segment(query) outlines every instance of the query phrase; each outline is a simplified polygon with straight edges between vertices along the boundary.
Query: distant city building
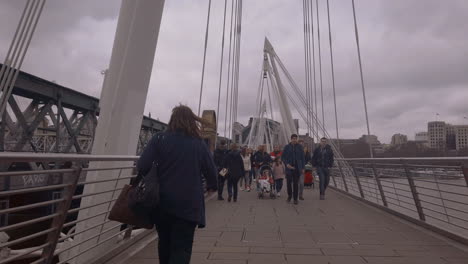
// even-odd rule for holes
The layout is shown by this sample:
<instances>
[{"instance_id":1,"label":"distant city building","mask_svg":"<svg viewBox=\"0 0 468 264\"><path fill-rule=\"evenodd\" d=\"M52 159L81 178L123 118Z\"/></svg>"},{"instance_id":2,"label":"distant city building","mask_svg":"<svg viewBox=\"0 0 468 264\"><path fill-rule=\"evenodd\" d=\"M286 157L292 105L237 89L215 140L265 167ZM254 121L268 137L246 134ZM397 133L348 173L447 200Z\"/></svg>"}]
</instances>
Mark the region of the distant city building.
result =
<instances>
[{"instance_id":1,"label":"distant city building","mask_svg":"<svg viewBox=\"0 0 468 264\"><path fill-rule=\"evenodd\" d=\"M305 135L299 135L299 141L304 142L304 146L307 146L310 152L314 147L314 139L311 137L310 137L308 133Z\"/></svg>"},{"instance_id":2,"label":"distant city building","mask_svg":"<svg viewBox=\"0 0 468 264\"><path fill-rule=\"evenodd\" d=\"M447 150L456 150L456 137L455 130L456 126L450 124L446 124L446 146Z\"/></svg>"},{"instance_id":3,"label":"distant city building","mask_svg":"<svg viewBox=\"0 0 468 264\"><path fill-rule=\"evenodd\" d=\"M408 141L408 139L406 135L400 134L394 134L392 137L391 141L391 145L394 146L402 145L407 143Z\"/></svg>"},{"instance_id":4,"label":"distant city building","mask_svg":"<svg viewBox=\"0 0 468 264\"><path fill-rule=\"evenodd\" d=\"M468 148L468 125L457 125L459 126L455 126L456 144L456 148L457 150L461 150L467 148Z\"/></svg>"},{"instance_id":5,"label":"distant city building","mask_svg":"<svg viewBox=\"0 0 468 264\"><path fill-rule=\"evenodd\" d=\"M415 136L415 141L428 141L428 132L417 132Z\"/></svg>"},{"instance_id":6,"label":"distant city building","mask_svg":"<svg viewBox=\"0 0 468 264\"><path fill-rule=\"evenodd\" d=\"M359 139L338 139L340 140L334 139L329 140L334 144L338 146L338 143L340 146L353 145L359 142Z\"/></svg>"},{"instance_id":7,"label":"distant city building","mask_svg":"<svg viewBox=\"0 0 468 264\"><path fill-rule=\"evenodd\" d=\"M441 150L445 150L446 148L447 134L446 127L446 123L442 121L433 121L428 123L428 139L430 148Z\"/></svg>"},{"instance_id":8,"label":"distant city building","mask_svg":"<svg viewBox=\"0 0 468 264\"><path fill-rule=\"evenodd\" d=\"M420 145L424 147L430 147L429 144L428 136L428 132L417 132L415 136L415 142Z\"/></svg>"},{"instance_id":9,"label":"distant city building","mask_svg":"<svg viewBox=\"0 0 468 264\"><path fill-rule=\"evenodd\" d=\"M468 142L467 141L468 125L453 125L446 123L442 121L434 121L428 123L428 136L429 146L432 148L444 151L456 150L460 150L467 147Z\"/></svg>"},{"instance_id":10,"label":"distant city building","mask_svg":"<svg viewBox=\"0 0 468 264\"><path fill-rule=\"evenodd\" d=\"M376 135L362 135L361 138L358 139L367 143L371 145L374 152L377 153L383 153L384 151L383 145L381 143Z\"/></svg>"},{"instance_id":11,"label":"distant city building","mask_svg":"<svg viewBox=\"0 0 468 264\"><path fill-rule=\"evenodd\" d=\"M283 146L288 143L285 141L287 137L285 137L283 131L281 123L267 118L261 119L266 121L267 126L265 127L267 136L272 138L273 145L278 145ZM250 118L248 126L244 126L239 123L235 123L233 129L233 135L232 137L234 142L239 143L245 145L249 144L249 138L251 127L252 129L253 118ZM251 142L257 142L262 141L261 145L262 144L267 144L267 138L258 139L252 134ZM255 129L259 129L259 122L255 122ZM269 152L271 147L267 145L267 149Z\"/></svg>"},{"instance_id":12,"label":"distant city building","mask_svg":"<svg viewBox=\"0 0 468 264\"><path fill-rule=\"evenodd\" d=\"M243 138L243 134L242 132L245 128L245 126L238 122L235 122L233 125L233 142L238 144L240 143L242 143L246 140Z\"/></svg>"}]
</instances>

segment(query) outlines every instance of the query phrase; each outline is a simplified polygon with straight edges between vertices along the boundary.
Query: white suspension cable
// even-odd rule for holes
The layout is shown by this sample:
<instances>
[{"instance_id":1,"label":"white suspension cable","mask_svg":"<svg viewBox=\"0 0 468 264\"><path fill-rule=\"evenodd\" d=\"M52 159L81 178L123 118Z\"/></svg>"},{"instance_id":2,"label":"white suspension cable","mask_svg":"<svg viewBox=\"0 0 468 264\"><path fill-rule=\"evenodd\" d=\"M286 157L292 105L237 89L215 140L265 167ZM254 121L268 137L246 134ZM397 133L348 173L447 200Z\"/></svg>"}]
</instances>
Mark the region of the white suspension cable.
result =
<instances>
[{"instance_id":1,"label":"white suspension cable","mask_svg":"<svg viewBox=\"0 0 468 264\"><path fill-rule=\"evenodd\" d=\"M321 104L322 116L322 122L324 129L325 127L325 120L324 107L323 88L322 68L321 49L321 41L320 26L319 7L318 0L316 0L316 12L317 26L318 46L319 65L320 83Z\"/></svg>"},{"instance_id":2,"label":"white suspension cable","mask_svg":"<svg viewBox=\"0 0 468 264\"><path fill-rule=\"evenodd\" d=\"M354 21L355 37L356 39L357 49L359 64L361 83L365 113L367 128L368 136L370 137L370 135L371 135L369 122L366 97L365 89L363 73L362 64L361 54L360 49L359 36L357 23L355 7L355 3L354 0L352 0L352 5ZM368 137L368 142L370 150L370 155L372 159L374 157L373 153L372 144L370 141L370 138L369 139Z\"/></svg>"},{"instance_id":3,"label":"white suspension cable","mask_svg":"<svg viewBox=\"0 0 468 264\"><path fill-rule=\"evenodd\" d=\"M219 122L220 116L219 111L220 107L221 93L222 82L223 66L224 53L225 35L226 18L227 6L227 0L225 0L224 7L223 25L222 38L221 50L220 67L219 81L218 98L216 116L216 131L215 142L215 146L217 145L218 135Z\"/></svg>"},{"instance_id":4,"label":"white suspension cable","mask_svg":"<svg viewBox=\"0 0 468 264\"><path fill-rule=\"evenodd\" d=\"M1 98L0 103L0 118L3 118L3 114L6 109L7 104L12 92L15 83L27 52L45 4L47 0L36 0L31 6L29 0L26 4L25 9L22 15L17 29L20 33L20 37L16 39L17 33L15 33L15 36L9 50L14 46L12 58L7 58L6 56L2 74L0 74L0 78L3 78L0 83ZM24 20L26 11L27 10L26 20ZM12 64L8 64L10 60ZM19 44L19 50L17 49Z\"/></svg>"},{"instance_id":5,"label":"white suspension cable","mask_svg":"<svg viewBox=\"0 0 468 264\"><path fill-rule=\"evenodd\" d=\"M210 9L211 11L211 0L209 0L208 7L207 21L206 28L205 36L204 51L203 61L202 68L201 79L200 92L199 99L198 112L198 116L200 116L201 112L201 106L203 91L204 77L205 73L206 57L208 41L209 33Z\"/></svg>"},{"instance_id":6,"label":"white suspension cable","mask_svg":"<svg viewBox=\"0 0 468 264\"><path fill-rule=\"evenodd\" d=\"M234 1L232 1L231 8L230 35L229 46L229 50L228 55L229 53L228 62L228 68L227 73L228 71L227 82L226 94L225 111L225 120L224 133L224 137L227 138L227 131L226 133L227 125L227 121L229 117L228 114L229 91L230 83L230 77L231 69L230 71L231 65L231 52L232 40L233 30L234 24L233 26L234 8Z\"/></svg>"},{"instance_id":7,"label":"white suspension cable","mask_svg":"<svg viewBox=\"0 0 468 264\"><path fill-rule=\"evenodd\" d=\"M333 48L331 30L330 8L329 4L329 0L327 0L327 12L328 22L329 36L330 52L331 68L332 82L333 94L334 106L336 131L337 143L338 149L341 149L340 142L339 131L338 122L337 105L336 98L335 77L334 67Z\"/></svg>"}]
</instances>

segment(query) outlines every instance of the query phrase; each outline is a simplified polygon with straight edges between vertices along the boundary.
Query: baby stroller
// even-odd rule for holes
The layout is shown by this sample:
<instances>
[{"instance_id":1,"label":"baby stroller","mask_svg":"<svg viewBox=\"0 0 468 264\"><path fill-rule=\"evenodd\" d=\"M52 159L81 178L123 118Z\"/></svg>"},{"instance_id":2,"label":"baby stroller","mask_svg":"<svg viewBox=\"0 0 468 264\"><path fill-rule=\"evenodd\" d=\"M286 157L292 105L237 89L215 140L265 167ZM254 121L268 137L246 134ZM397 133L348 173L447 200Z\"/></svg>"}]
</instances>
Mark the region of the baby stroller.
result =
<instances>
[{"instance_id":1,"label":"baby stroller","mask_svg":"<svg viewBox=\"0 0 468 264\"><path fill-rule=\"evenodd\" d=\"M274 184L274 180L272 171L272 167L268 165L263 165L260 169L259 176L257 180L257 184L258 198L263 199L268 193L271 199L275 199L276 197L276 189Z\"/></svg>"},{"instance_id":2,"label":"baby stroller","mask_svg":"<svg viewBox=\"0 0 468 264\"><path fill-rule=\"evenodd\" d=\"M306 187L313 188L315 187L314 183L313 168L311 164L309 163L305 165L304 182L304 186Z\"/></svg>"}]
</instances>

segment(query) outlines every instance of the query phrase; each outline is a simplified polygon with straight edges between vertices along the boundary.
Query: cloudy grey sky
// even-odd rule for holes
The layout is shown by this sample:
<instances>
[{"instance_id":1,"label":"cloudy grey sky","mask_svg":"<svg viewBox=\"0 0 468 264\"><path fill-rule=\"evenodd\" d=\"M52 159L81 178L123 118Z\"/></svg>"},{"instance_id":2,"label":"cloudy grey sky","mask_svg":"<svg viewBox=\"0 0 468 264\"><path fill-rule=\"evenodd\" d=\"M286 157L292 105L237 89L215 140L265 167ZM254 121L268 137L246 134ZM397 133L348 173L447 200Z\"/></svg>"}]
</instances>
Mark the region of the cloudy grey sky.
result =
<instances>
[{"instance_id":1,"label":"cloudy grey sky","mask_svg":"<svg viewBox=\"0 0 468 264\"><path fill-rule=\"evenodd\" d=\"M414 132L426 130L427 122L436 119L435 112L440 113L440 119L456 124L468 123L463 117L468 115L468 32L468 0L356 0L371 130L384 142L389 142L392 134L403 133L414 139ZM103 78L100 72L108 67L121 0L48 0L25 61L22 70L99 98ZM172 107L181 102L197 109L200 82L205 28L208 0L166 0L145 113L167 122ZM245 123L254 112L259 71L261 66L264 36L268 37L299 86L304 87L304 60L302 0L244 0L239 89L239 121ZM342 137L355 138L366 133L364 114L353 28L351 0L330 0L335 56L338 113ZM203 109L216 109L224 0L213 0L203 104ZM0 5L0 59L3 61L26 0L1 0ZM330 71L325 5L326 1L320 0L323 58L323 76L326 124L331 134L335 134ZM221 112L222 122L225 115Z\"/></svg>"}]
</instances>

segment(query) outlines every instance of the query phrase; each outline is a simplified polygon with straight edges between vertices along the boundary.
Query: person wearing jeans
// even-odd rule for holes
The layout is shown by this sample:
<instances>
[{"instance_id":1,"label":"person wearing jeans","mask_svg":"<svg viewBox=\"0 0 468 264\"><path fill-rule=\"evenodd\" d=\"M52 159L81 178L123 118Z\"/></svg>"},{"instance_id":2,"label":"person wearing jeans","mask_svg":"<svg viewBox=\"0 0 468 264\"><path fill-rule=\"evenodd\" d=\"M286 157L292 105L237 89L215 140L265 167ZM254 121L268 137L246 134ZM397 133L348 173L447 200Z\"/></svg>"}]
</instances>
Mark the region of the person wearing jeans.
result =
<instances>
[{"instance_id":1,"label":"person wearing jeans","mask_svg":"<svg viewBox=\"0 0 468 264\"><path fill-rule=\"evenodd\" d=\"M280 197L280 193L282 189L283 183L285 176L285 168L284 164L281 160L280 156L277 156L274 161L273 166L273 175L275 180L275 184L277 195L277 197Z\"/></svg>"},{"instance_id":2,"label":"person wearing jeans","mask_svg":"<svg viewBox=\"0 0 468 264\"><path fill-rule=\"evenodd\" d=\"M189 107L181 105L174 108L166 131L156 134L146 146L137 163L137 170L144 175L148 173L155 163L158 167L158 176L160 201L157 209L151 212L158 235L159 264L190 264L195 228L203 228L206 224L204 194L202 175L206 180L206 189L209 196L217 190L217 171L211 153L202 138L200 128L206 122L194 114Z\"/></svg>"},{"instance_id":3,"label":"person wearing jeans","mask_svg":"<svg viewBox=\"0 0 468 264\"><path fill-rule=\"evenodd\" d=\"M238 189L238 183L239 179L245 175L244 163L238 148L237 144L231 144L231 149L226 157L226 167L228 170L227 176L228 198L228 202L231 202L232 198L237 203Z\"/></svg>"},{"instance_id":4,"label":"person wearing jeans","mask_svg":"<svg viewBox=\"0 0 468 264\"><path fill-rule=\"evenodd\" d=\"M325 200L325 192L328 186L330 179L330 169L333 165L334 161L334 154L332 148L327 143L327 138L322 138L320 142L320 146L314 150L312 161L312 165L316 167L319 178L320 196L320 200Z\"/></svg>"},{"instance_id":5,"label":"person wearing jeans","mask_svg":"<svg viewBox=\"0 0 468 264\"><path fill-rule=\"evenodd\" d=\"M286 178L288 197L287 202L290 202L293 197L294 199L294 204L298 204L298 200L299 182L300 175L304 173L305 161L305 157L303 147L297 142L298 136L294 133L291 137L291 143L285 146L283 151L282 158L286 166Z\"/></svg>"},{"instance_id":6,"label":"person wearing jeans","mask_svg":"<svg viewBox=\"0 0 468 264\"><path fill-rule=\"evenodd\" d=\"M221 140L218 145L214 152L214 161L217 168L218 176L217 174L218 180L218 200L224 200L223 196L223 192L225 183L225 176L227 175L220 175L221 170L225 168L226 168L225 160L227 155L228 151L226 148L226 142L225 140Z\"/></svg>"}]
</instances>

